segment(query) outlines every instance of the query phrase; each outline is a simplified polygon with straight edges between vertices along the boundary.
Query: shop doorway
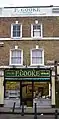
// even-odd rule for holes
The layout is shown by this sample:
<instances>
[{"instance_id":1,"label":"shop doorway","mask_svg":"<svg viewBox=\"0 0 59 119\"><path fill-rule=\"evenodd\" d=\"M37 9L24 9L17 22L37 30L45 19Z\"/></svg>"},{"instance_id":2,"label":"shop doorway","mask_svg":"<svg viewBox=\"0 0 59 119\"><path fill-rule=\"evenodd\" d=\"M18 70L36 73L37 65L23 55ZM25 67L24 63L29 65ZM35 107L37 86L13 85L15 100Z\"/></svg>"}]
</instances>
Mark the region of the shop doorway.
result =
<instances>
[{"instance_id":1,"label":"shop doorway","mask_svg":"<svg viewBox=\"0 0 59 119\"><path fill-rule=\"evenodd\" d=\"M20 93L21 91L20 95L21 99L21 105L23 101L24 103L24 105L32 107L33 105L33 82L29 81L22 81L21 84Z\"/></svg>"}]
</instances>

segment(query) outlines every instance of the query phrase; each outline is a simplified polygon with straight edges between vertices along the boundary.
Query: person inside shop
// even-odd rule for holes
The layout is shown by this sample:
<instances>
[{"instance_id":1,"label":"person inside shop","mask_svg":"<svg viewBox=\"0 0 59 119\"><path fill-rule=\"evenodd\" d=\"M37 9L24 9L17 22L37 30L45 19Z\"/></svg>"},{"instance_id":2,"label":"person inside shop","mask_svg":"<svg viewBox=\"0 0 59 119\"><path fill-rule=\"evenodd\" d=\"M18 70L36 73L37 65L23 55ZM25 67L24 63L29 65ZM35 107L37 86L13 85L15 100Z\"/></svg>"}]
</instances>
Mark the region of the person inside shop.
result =
<instances>
[{"instance_id":1,"label":"person inside shop","mask_svg":"<svg viewBox=\"0 0 59 119\"><path fill-rule=\"evenodd\" d=\"M35 93L34 91L34 98L38 98L37 99L41 98L41 90L40 93L37 89Z\"/></svg>"}]
</instances>

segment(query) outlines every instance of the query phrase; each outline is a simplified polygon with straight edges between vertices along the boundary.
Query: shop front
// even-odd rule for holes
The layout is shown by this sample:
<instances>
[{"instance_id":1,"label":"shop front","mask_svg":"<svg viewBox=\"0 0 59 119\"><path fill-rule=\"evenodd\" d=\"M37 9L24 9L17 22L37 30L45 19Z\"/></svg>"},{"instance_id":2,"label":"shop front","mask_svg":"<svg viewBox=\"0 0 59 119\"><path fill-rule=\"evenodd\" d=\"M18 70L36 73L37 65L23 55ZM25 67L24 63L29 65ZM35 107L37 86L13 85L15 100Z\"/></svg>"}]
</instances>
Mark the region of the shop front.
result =
<instances>
[{"instance_id":1,"label":"shop front","mask_svg":"<svg viewBox=\"0 0 59 119\"><path fill-rule=\"evenodd\" d=\"M50 68L24 68L16 69L18 68L13 69L9 68L11 69L5 69L4 74L4 98L15 99L19 98L18 99L20 100L20 104L21 106L23 101L24 103L24 105L29 106L31 106L32 108L33 104L34 99L39 99L39 100L51 98L50 90L49 88L49 84L51 84L51 72Z\"/></svg>"}]
</instances>

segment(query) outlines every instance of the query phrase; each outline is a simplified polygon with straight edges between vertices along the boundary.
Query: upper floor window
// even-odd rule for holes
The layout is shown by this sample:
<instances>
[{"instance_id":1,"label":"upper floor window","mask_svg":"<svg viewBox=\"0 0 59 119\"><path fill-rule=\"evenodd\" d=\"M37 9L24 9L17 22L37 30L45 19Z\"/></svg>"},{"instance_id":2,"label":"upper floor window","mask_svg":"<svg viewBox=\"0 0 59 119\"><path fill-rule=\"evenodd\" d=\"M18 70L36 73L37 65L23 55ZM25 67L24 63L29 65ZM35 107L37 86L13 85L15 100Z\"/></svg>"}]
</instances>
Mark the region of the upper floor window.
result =
<instances>
[{"instance_id":1,"label":"upper floor window","mask_svg":"<svg viewBox=\"0 0 59 119\"><path fill-rule=\"evenodd\" d=\"M23 51L19 49L11 49L10 52L10 65L23 65Z\"/></svg>"},{"instance_id":2,"label":"upper floor window","mask_svg":"<svg viewBox=\"0 0 59 119\"><path fill-rule=\"evenodd\" d=\"M11 37L14 38L18 38L22 37L22 25L20 24L11 24Z\"/></svg>"},{"instance_id":3,"label":"upper floor window","mask_svg":"<svg viewBox=\"0 0 59 119\"><path fill-rule=\"evenodd\" d=\"M37 38L42 37L42 24L32 24L31 27L31 37Z\"/></svg>"},{"instance_id":4,"label":"upper floor window","mask_svg":"<svg viewBox=\"0 0 59 119\"><path fill-rule=\"evenodd\" d=\"M35 66L33 65L35 65L39 66L37 65L44 65L44 50L39 48L40 49L32 49L31 52L31 65Z\"/></svg>"}]
</instances>

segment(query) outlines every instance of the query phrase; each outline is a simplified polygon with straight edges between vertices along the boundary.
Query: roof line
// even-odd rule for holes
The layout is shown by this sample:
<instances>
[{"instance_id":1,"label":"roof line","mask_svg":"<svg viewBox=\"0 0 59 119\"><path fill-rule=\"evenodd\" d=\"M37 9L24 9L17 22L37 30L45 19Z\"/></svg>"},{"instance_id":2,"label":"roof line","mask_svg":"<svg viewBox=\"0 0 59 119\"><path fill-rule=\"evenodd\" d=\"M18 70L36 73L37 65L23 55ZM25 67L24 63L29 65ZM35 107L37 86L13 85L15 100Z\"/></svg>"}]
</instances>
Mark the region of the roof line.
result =
<instances>
[{"instance_id":1,"label":"roof line","mask_svg":"<svg viewBox=\"0 0 59 119\"><path fill-rule=\"evenodd\" d=\"M52 7L59 7L59 6L55 6L52 5L48 6L19 6L15 7L17 6L12 7L8 6L10 7L3 7L6 8L34 8L41 7L39 8L43 7L41 8Z\"/></svg>"}]
</instances>

